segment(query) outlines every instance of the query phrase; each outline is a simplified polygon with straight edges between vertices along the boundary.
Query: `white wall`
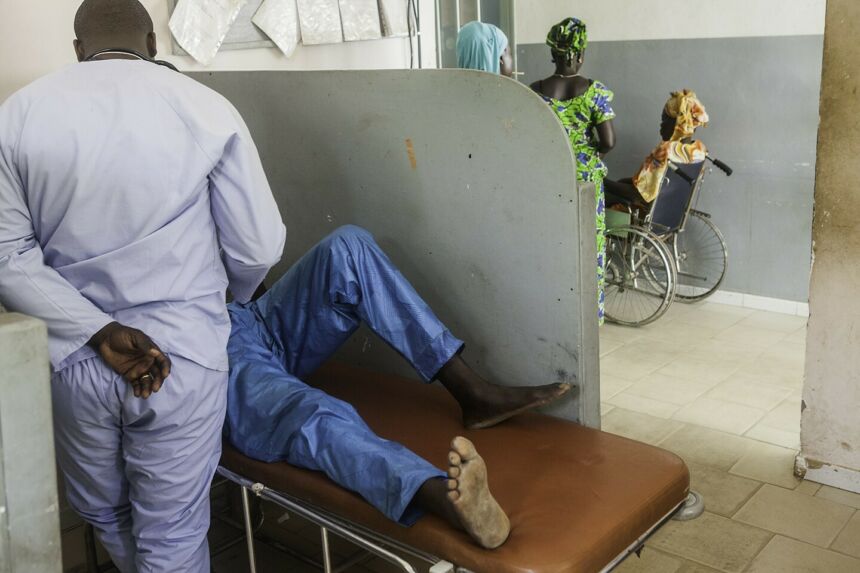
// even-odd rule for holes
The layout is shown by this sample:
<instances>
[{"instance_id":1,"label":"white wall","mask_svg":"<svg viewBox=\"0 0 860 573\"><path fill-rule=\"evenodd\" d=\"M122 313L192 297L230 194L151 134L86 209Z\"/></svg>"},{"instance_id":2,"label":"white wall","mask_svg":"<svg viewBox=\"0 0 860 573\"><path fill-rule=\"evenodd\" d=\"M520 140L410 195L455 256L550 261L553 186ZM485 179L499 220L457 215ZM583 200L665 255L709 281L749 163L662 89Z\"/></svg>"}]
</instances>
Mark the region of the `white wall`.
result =
<instances>
[{"instance_id":1,"label":"white wall","mask_svg":"<svg viewBox=\"0 0 860 573\"><path fill-rule=\"evenodd\" d=\"M517 4L517 40L519 44L543 43L550 25L571 15L585 21L589 29L589 39L597 41L694 38L800 35L821 35L824 29L825 0L589 0L574 2L570 0L519 0Z\"/></svg>"},{"instance_id":2,"label":"white wall","mask_svg":"<svg viewBox=\"0 0 860 573\"><path fill-rule=\"evenodd\" d=\"M72 45L74 15L81 0L0 0L0 102L16 90L38 77L75 61ZM204 68L190 58L172 56L172 40L168 27L167 0L141 0L152 16L159 41L159 57L171 61L181 69L190 71L204 69L216 70L329 69L371 69L408 68L410 64L409 43L404 37L342 44L304 47L300 46L289 60L277 49L234 50L221 52L209 67ZM435 67L435 13L433 1L425 0L421 5L421 12L424 67Z\"/></svg>"}]
</instances>

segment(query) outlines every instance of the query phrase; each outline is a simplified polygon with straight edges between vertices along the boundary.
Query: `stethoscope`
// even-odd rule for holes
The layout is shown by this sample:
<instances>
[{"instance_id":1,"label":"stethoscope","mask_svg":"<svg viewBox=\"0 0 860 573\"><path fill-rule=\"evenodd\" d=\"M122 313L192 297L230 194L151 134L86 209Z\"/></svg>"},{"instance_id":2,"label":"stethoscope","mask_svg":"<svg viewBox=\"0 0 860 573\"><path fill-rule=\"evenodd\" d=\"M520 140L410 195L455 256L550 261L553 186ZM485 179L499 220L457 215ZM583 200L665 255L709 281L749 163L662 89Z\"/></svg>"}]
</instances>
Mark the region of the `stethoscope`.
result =
<instances>
[{"instance_id":1,"label":"stethoscope","mask_svg":"<svg viewBox=\"0 0 860 573\"><path fill-rule=\"evenodd\" d=\"M150 58L135 50L123 48L110 48L95 52L82 61L91 61L98 56L106 54L121 54L130 55L147 62L166 67L174 71L180 72L174 65L169 62L162 60L157 60Z\"/></svg>"}]
</instances>

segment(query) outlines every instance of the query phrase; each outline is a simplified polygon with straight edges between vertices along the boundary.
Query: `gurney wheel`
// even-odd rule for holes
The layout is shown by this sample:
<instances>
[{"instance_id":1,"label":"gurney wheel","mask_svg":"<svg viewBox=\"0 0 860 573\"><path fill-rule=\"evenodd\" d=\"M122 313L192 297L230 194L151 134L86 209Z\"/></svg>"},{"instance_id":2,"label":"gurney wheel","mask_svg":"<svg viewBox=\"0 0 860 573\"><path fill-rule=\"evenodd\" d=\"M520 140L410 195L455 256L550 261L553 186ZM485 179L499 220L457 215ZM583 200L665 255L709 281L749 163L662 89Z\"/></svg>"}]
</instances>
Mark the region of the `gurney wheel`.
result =
<instances>
[{"instance_id":1,"label":"gurney wheel","mask_svg":"<svg viewBox=\"0 0 860 573\"><path fill-rule=\"evenodd\" d=\"M678 510L673 517L674 520L685 521L694 519L700 516L704 511L705 507L703 497L697 492L690 490L684 503Z\"/></svg>"}]
</instances>

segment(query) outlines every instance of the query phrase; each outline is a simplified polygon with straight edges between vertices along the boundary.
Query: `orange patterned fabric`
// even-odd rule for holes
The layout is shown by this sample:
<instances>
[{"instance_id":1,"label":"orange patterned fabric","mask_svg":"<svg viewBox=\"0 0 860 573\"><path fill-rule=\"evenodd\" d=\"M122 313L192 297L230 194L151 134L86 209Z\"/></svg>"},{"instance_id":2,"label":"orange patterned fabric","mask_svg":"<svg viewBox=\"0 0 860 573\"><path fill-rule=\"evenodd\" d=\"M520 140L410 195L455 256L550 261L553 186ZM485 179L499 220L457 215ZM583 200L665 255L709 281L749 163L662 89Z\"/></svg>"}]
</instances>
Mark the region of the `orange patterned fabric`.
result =
<instances>
[{"instance_id":1,"label":"orange patterned fabric","mask_svg":"<svg viewBox=\"0 0 860 573\"><path fill-rule=\"evenodd\" d=\"M672 93L664 108L666 115L677 120L671 140L661 142L645 160L632 181L645 201L650 203L657 197L669 163L684 164L701 162L706 158L707 150L703 143L699 141L684 142L683 140L690 138L698 127L707 126L709 118L705 108L693 91L686 89Z\"/></svg>"}]
</instances>

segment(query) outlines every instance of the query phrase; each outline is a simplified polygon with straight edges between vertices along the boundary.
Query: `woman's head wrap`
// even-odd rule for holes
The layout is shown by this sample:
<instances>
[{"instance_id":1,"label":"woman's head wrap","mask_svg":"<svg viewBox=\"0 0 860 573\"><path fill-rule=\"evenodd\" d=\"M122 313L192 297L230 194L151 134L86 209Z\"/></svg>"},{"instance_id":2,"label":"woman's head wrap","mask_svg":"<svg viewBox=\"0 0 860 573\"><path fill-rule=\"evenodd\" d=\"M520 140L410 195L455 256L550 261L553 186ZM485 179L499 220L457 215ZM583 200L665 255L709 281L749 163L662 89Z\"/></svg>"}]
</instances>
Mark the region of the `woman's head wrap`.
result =
<instances>
[{"instance_id":1,"label":"woman's head wrap","mask_svg":"<svg viewBox=\"0 0 860 573\"><path fill-rule=\"evenodd\" d=\"M685 89L672 93L664 108L664 112L668 117L676 119L675 129L671 141L677 141L692 136L697 127L708 125L709 118L705 108L692 90Z\"/></svg>"},{"instance_id":2,"label":"woman's head wrap","mask_svg":"<svg viewBox=\"0 0 860 573\"><path fill-rule=\"evenodd\" d=\"M547 36L546 43L550 48L553 54L562 56L566 58L573 56L578 56L585 52L587 45L587 31L585 23L573 17L569 17L552 27Z\"/></svg>"},{"instance_id":3,"label":"woman's head wrap","mask_svg":"<svg viewBox=\"0 0 860 573\"><path fill-rule=\"evenodd\" d=\"M508 46L508 40L505 34L496 26L476 21L472 21L463 26L458 33L456 48L459 68L481 70L497 74L500 74L500 59L502 54Z\"/></svg>"}]
</instances>

